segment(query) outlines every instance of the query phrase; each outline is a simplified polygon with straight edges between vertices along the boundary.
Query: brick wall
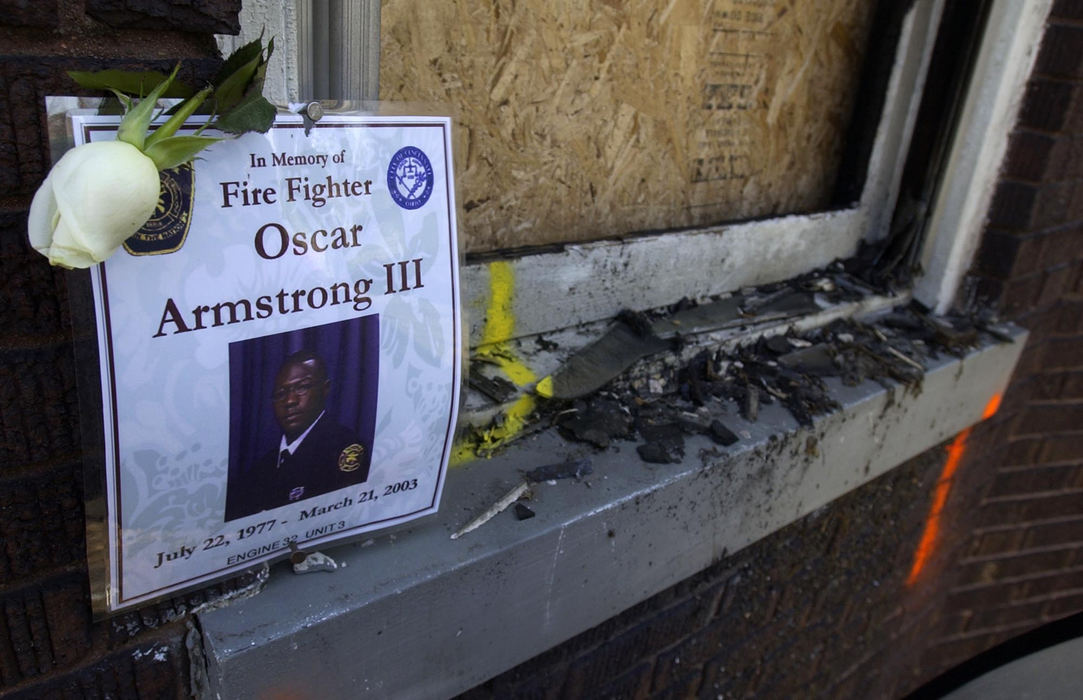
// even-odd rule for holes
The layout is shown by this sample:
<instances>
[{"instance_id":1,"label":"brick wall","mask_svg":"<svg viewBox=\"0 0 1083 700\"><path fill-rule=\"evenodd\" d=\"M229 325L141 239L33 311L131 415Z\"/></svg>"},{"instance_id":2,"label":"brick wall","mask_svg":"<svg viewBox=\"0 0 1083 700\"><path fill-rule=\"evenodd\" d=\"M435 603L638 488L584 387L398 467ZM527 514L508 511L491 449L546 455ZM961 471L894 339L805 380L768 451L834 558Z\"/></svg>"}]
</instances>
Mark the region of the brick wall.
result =
<instances>
[{"instance_id":1,"label":"brick wall","mask_svg":"<svg viewBox=\"0 0 1083 700\"><path fill-rule=\"evenodd\" d=\"M900 697L975 655L1042 625L1083 610L1083 0L1056 1L1003 169L971 280L977 302L1030 329L1031 338L998 413L969 432L965 454L950 485L934 556L913 583L906 580L945 461L943 449L934 449L800 521L582 635L464 694L466 698L531 697Z\"/></svg>"},{"instance_id":2,"label":"brick wall","mask_svg":"<svg viewBox=\"0 0 1083 700\"><path fill-rule=\"evenodd\" d=\"M64 273L52 268L26 244L25 225L30 198L50 166L43 97L52 94L80 94L63 71L112 67L169 70L180 59L189 78L212 75L219 62L211 32L236 32L240 0L85 0L0 0L0 300L0 528L0 696L35 698L116 697L187 697L188 673L184 644L185 624L179 612L222 591L222 587L100 623L91 620L84 546L81 456L69 314Z\"/></svg>"}]
</instances>

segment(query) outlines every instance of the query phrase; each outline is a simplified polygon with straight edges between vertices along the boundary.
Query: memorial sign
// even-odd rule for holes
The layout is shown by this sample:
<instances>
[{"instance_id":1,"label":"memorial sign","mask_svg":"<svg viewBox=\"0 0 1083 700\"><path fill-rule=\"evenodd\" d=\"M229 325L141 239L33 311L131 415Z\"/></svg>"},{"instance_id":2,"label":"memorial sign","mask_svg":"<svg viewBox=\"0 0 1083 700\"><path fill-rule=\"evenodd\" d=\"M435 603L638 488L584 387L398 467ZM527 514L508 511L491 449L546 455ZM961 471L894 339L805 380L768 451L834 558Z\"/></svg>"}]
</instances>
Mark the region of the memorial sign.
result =
<instances>
[{"instance_id":1,"label":"memorial sign","mask_svg":"<svg viewBox=\"0 0 1083 700\"><path fill-rule=\"evenodd\" d=\"M105 472L103 517L87 540L104 554L104 605L110 611L124 609L237 572L287 553L292 542L309 548L437 511L451 446L460 384L460 327L455 203L448 118L329 114L308 128L299 115L280 114L270 131L216 143L191 164L163 172L158 210L116 255L90 270L96 332ZM76 144L115 139L118 118L74 113L70 120Z\"/></svg>"}]
</instances>

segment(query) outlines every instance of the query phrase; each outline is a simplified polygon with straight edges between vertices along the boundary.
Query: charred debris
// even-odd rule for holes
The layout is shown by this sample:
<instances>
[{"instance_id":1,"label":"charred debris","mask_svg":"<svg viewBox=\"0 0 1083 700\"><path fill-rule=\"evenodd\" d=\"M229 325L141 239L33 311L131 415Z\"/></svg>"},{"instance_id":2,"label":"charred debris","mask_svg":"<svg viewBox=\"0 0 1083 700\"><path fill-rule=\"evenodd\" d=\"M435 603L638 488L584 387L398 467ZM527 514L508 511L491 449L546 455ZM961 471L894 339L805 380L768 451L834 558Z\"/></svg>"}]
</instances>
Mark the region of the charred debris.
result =
<instances>
[{"instance_id":1,"label":"charred debris","mask_svg":"<svg viewBox=\"0 0 1083 700\"><path fill-rule=\"evenodd\" d=\"M733 430L734 415L755 423L764 405L781 404L801 426L811 426L815 417L839 408L823 380L833 376L851 387L867 380L919 392L927 361L943 354L961 356L985 337L1010 341L989 319L978 315L935 317L915 301L865 320L842 319L799 333L786 325L801 317L873 295L891 295L890 285L869 283L839 263L788 281L747 289L700 305L685 299L667 309L646 313L627 311L620 314L604 336L572 355L552 377L545 401L539 401L533 423L536 430L555 425L564 438L604 450L617 440L636 441L639 458L652 463L675 463L683 460L687 435L704 435L725 448L751 436ZM640 360L663 353L686 357L692 335L729 329L755 331L771 324L775 328L742 345L702 349L686 360L644 372ZM513 388L481 379L471 384L498 403L513 394Z\"/></svg>"}]
</instances>

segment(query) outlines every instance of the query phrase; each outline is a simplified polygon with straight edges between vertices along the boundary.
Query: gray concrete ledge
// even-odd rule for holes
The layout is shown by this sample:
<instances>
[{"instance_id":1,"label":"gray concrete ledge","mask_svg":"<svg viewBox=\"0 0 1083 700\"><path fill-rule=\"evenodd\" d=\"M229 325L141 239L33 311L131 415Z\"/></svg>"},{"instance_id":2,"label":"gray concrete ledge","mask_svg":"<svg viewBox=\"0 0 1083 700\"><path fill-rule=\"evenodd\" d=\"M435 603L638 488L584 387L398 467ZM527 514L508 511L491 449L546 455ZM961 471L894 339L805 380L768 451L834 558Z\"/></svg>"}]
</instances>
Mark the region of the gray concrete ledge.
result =
<instances>
[{"instance_id":1,"label":"gray concrete ledge","mask_svg":"<svg viewBox=\"0 0 1083 700\"><path fill-rule=\"evenodd\" d=\"M756 424L730 419L729 426L752 437L721 449L703 437L688 438L685 463L665 466L644 464L628 442L599 454L548 431L532 437L499 456L451 470L439 513L398 532L326 551L348 567L335 572L297 576L278 564L261 594L199 615L212 691L220 697L439 698L459 693L580 633L803 516L976 423L991 395L1004 391L1026 336L1017 330L1014 343L984 345L961 359L944 357L929 365L921 391L887 390L872 381L852 388L829 379L832 394L843 407L804 430L778 405L764 407ZM448 536L519 482L521 470L580 456L591 456L595 470L586 482L562 481L535 487L534 518L518 522L510 510L454 542Z\"/></svg>"}]
</instances>

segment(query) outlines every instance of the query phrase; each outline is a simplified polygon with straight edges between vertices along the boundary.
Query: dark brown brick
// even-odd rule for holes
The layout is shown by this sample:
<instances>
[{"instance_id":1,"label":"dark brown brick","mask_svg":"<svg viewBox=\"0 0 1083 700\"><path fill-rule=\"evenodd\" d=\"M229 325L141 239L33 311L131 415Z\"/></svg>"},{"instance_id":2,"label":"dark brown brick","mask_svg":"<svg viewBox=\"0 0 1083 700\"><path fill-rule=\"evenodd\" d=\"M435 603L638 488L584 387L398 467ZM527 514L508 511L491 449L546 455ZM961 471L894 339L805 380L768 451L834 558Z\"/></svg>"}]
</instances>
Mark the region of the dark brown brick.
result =
<instances>
[{"instance_id":1,"label":"dark brown brick","mask_svg":"<svg viewBox=\"0 0 1083 700\"><path fill-rule=\"evenodd\" d=\"M999 424L990 432L989 437L982 437L968 440L968 450L972 457L976 458L980 449L984 452L983 456L994 466L1009 466L1006 453L998 450L991 452L983 449L988 443L1000 439L996 434L996 430L1011 422L1010 417L1018 411L1018 407L1022 407L1036 400L1040 392L1037 379L1038 375L1017 376L1015 381L1011 384L1007 398L1010 402L1002 401L1002 406L998 416L994 420ZM1054 312L1046 314L1054 320L1059 316ZM1034 313L1025 317L1029 320L1035 317ZM971 438L976 438L972 433ZM1030 332L1037 334L1034 330Z\"/></svg>"},{"instance_id":2,"label":"dark brown brick","mask_svg":"<svg viewBox=\"0 0 1083 700\"><path fill-rule=\"evenodd\" d=\"M722 622L715 622L689 637L674 648L659 655L655 663L653 688L665 688L675 679L687 673L687 669L699 666L723 651L724 642L732 643L732 638L727 633L727 625Z\"/></svg>"},{"instance_id":3,"label":"dark brown brick","mask_svg":"<svg viewBox=\"0 0 1083 700\"><path fill-rule=\"evenodd\" d=\"M1076 264L1076 271L1075 280L1072 287L1072 293L1079 295L1083 295L1083 262Z\"/></svg>"},{"instance_id":4,"label":"dark brown brick","mask_svg":"<svg viewBox=\"0 0 1083 700\"><path fill-rule=\"evenodd\" d=\"M1033 435L1058 432L1080 432L1083 439L1083 402L1067 402L1032 405L1026 408L1022 414L1022 418L1016 426L1016 435Z\"/></svg>"},{"instance_id":5,"label":"dark brown brick","mask_svg":"<svg viewBox=\"0 0 1083 700\"><path fill-rule=\"evenodd\" d=\"M1026 378L1041 372L1051 370L1058 370L1063 368L1048 365L1046 356L1049 351L1049 345L1054 341L1036 334L1029 338L1017 363L1014 376L1017 382L1022 382ZM998 417L1011 415L1019 409L1018 405L1006 404L998 414ZM1074 341L1070 337L1061 340ZM1014 386L1008 390L1010 394Z\"/></svg>"},{"instance_id":6,"label":"dark brown brick","mask_svg":"<svg viewBox=\"0 0 1083 700\"><path fill-rule=\"evenodd\" d=\"M974 637L944 640L928 647L922 657L922 665L933 668L948 669L995 646L1014 635L1012 631L1005 631L992 634L980 635ZM1020 634L1025 630L1025 626L1018 630Z\"/></svg>"},{"instance_id":7,"label":"dark brown brick","mask_svg":"<svg viewBox=\"0 0 1083 700\"><path fill-rule=\"evenodd\" d=\"M1071 282L1075 269L1071 266L1066 265L1048 271L1043 275L1041 291L1035 304L1039 307L1046 307L1052 305L1065 294Z\"/></svg>"},{"instance_id":8,"label":"dark brown brick","mask_svg":"<svg viewBox=\"0 0 1083 700\"><path fill-rule=\"evenodd\" d=\"M123 28L173 29L191 32L227 34L237 34L240 29L238 16L241 6L241 0L202 0L198 2L188 2L173 0L86 0L86 11L88 15L112 27Z\"/></svg>"},{"instance_id":9,"label":"dark brown brick","mask_svg":"<svg viewBox=\"0 0 1083 700\"><path fill-rule=\"evenodd\" d=\"M1066 399L1083 398L1083 372L1068 372L1063 374L1064 380L1061 389L1060 397ZM1083 446L1079 451L1083 454Z\"/></svg>"},{"instance_id":10,"label":"dark brown brick","mask_svg":"<svg viewBox=\"0 0 1083 700\"><path fill-rule=\"evenodd\" d=\"M1066 338L1064 339L1053 339L1045 342L1041 360L1041 366L1046 369L1083 369L1083 339L1077 338Z\"/></svg>"},{"instance_id":11,"label":"dark brown brick","mask_svg":"<svg viewBox=\"0 0 1083 700\"><path fill-rule=\"evenodd\" d=\"M1028 602L1042 602L1055 597L1061 597L1067 592L1078 592L1083 591L1083 568L1077 567L1073 570L1063 570L1054 574L1029 581L1026 588L1025 596L1021 600Z\"/></svg>"},{"instance_id":12,"label":"dark brown brick","mask_svg":"<svg viewBox=\"0 0 1083 700\"><path fill-rule=\"evenodd\" d=\"M1083 76L1083 52L1079 52L1079 46L1083 44L1083 28L1077 26L1052 23L1047 27L1035 68L1035 72L1062 78L1078 78Z\"/></svg>"},{"instance_id":13,"label":"dark brown brick","mask_svg":"<svg viewBox=\"0 0 1083 700\"><path fill-rule=\"evenodd\" d=\"M1063 336L1074 336L1083 335L1083 300L1072 300L1062 299L1057 310L1057 322L1053 330L1056 335Z\"/></svg>"},{"instance_id":14,"label":"dark brown brick","mask_svg":"<svg viewBox=\"0 0 1083 700\"><path fill-rule=\"evenodd\" d=\"M1046 181L1041 184L1038 194L1035 209L1029 222L1029 229L1034 230L1039 230L1065 226L1083 217L1083 211L1077 212L1076 208L1078 204L1078 185L1074 182L1052 182Z\"/></svg>"},{"instance_id":15,"label":"dark brown brick","mask_svg":"<svg viewBox=\"0 0 1083 700\"><path fill-rule=\"evenodd\" d=\"M1083 609L1083 591L1078 594L1056 598L1046 603L1043 613L1044 617L1048 621L1054 620L1081 612Z\"/></svg>"},{"instance_id":16,"label":"dark brown brick","mask_svg":"<svg viewBox=\"0 0 1083 700\"><path fill-rule=\"evenodd\" d=\"M55 28L59 25L58 8L58 0L0 0L0 25L16 27L28 27Z\"/></svg>"},{"instance_id":17,"label":"dark brown brick","mask_svg":"<svg viewBox=\"0 0 1083 700\"><path fill-rule=\"evenodd\" d=\"M997 554L1001 554L1018 550L1023 541L1026 532L1019 528L1018 530L996 531L986 532L973 538L968 550L968 557L986 557Z\"/></svg>"},{"instance_id":18,"label":"dark brown brick","mask_svg":"<svg viewBox=\"0 0 1083 700\"><path fill-rule=\"evenodd\" d=\"M489 697L497 700L508 697L527 698L534 700L557 700L562 697L562 690L565 680L566 665L538 666L528 672L520 673L508 672L490 681L485 685L490 688Z\"/></svg>"},{"instance_id":19,"label":"dark brown brick","mask_svg":"<svg viewBox=\"0 0 1083 700\"><path fill-rule=\"evenodd\" d=\"M992 608L976 611L969 621L969 632L975 632L985 630L993 631L1015 626L1026 625L1039 626L1043 620L1044 601L1019 605L1014 605Z\"/></svg>"},{"instance_id":20,"label":"dark brown brick","mask_svg":"<svg viewBox=\"0 0 1083 700\"><path fill-rule=\"evenodd\" d=\"M1079 20L1083 20L1083 3L1078 0L1055 0L1049 16L1060 19Z\"/></svg>"},{"instance_id":21,"label":"dark brown brick","mask_svg":"<svg viewBox=\"0 0 1083 700\"><path fill-rule=\"evenodd\" d=\"M4 612L0 627L0 647L6 653L0 653L0 674L5 687L57 670L70 668L85 657L91 645L90 609L85 575L63 574L40 584L7 591L0 598L0 609Z\"/></svg>"},{"instance_id":22,"label":"dark brown brick","mask_svg":"<svg viewBox=\"0 0 1083 700\"><path fill-rule=\"evenodd\" d=\"M1056 230L1043 235L1043 244L1039 266L1045 269L1072 264L1083 257L1083 230L1074 225L1065 229Z\"/></svg>"},{"instance_id":23,"label":"dark brown brick","mask_svg":"<svg viewBox=\"0 0 1083 700\"><path fill-rule=\"evenodd\" d=\"M68 344L34 350L0 351L0 460L9 465L32 464L70 459L77 453L80 440L77 421L78 409L72 351Z\"/></svg>"},{"instance_id":24,"label":"dark brown brick","mask_svg":"<svg viewBox=\"0 0 1083 700\"><path fill-rule=\"evenodd\" d=\"M1072 84L1050 79L1032 78L1027 85L1019 118L1019 126L1046 131L1059 131L1064 127L1068 113L1073 104L1074 93Z\"/></svg>"},{"instance_id":25,"label":"dark brown brick","mask_svg":"<svg viewBox=\"0 0 1083 700\"><path fill-rule=\"evenodd\" d=\"M65 72L71 70L98 70L104 68L131 69L152 69L169 72L177 59L169 58L150 61L120 60L106 61L82 57L30 56L6 57L0 64L0 186L7 196L23 197L25 207L50 168L50 149L45 118L45 97L50 95L93 94L76 86ZM205 58L185 58L181 74L192 83L212 75L219 63Z\"/></svg>"},{"instance_id":26,"label":"dark brown brick","mask_svg":"<svg viewBox=\"0 0 1083 700\"><path fill-rule=\"evenodd\" d=\"M664 648L699 628L703 623L710 611L706 601L693 597L641 624L607 641L599 647L571 664L568 674L568 688L572 689L574 695L589 687L590 679L611 678L626 672L642 660L652 655L655 650Z\"/></svg>"},{"instance_id":27,"label":"dark brown brick","mask_svg":"<svg viewBox=\"0 0 1083 700\"><path fill-rule=\"evenodd\" d=\"M1049 165L1050 177L1054 176L1059 180L1078 180L1083 177L1083 138L1082 134L1072 134L1058 137L1056 146Z\"/></svg>"},{"instance_id":28,"label":"dark brown brick","mask_svg":"<svg viewBox=\"0 0 1083 700\"><path fill-rule=\"evenodd\" d=\"M650 689L651 673L652 665L646 662L615 678L586 694L581 695L572 690L568 693L568 697L584 697L611 698L619 700L630 699L640 699L648 697ZM594 679L596 681L609 679L603 677Z\"/></svg>"},{"instance_id":29,"label":"dark brown brick","mask_svg":"<svg viewBox=\"0 0 1083 700\"><path fill-rule=\"evenodd\" d=\"M700 687L700 698L737 698L756 697L754 691L758 686L762 672L762 667L757 659L752 663L744 665L726 665L731 657L719 657L708 662L704 668L704 672Z\"/></svg>"},{"instance_id":30,"label":"dark brown brick","mask_svg":"<svg viewBox=\"0 0 1083 700\"><path fill-rule=\"evenodd\" d=\"M0 539L3 543L0 553L0 585L13 583L33 573L81 563L85 556L83 540L84 522L82 503L82 475L79 463L72 463L65 467L22 478L11 478L0 481Z\"/></svg>"},{"instance_id":31,"label":"dark brown brick","mask_svg":"<svg viewBox=\"0 0 1083 700\"><path fill-rule=\"evenodd\" d=\"M1006 156L1003 174L1008 178L1030 182L1037 182L1044 178L1054 156L1055 148L1060 142L1051 135L1027 130L1017 130L1012 134Z\"/></svg>"},{"instance_id":32,"label":"dark brown brick","mask_svg":"<svg viewBox=\"0 0 1083 700\"><path fill-rule=\"evenodd\" d=\"M87 582L80 575L74 579L79 587L65 586L48 586L42 592L43 605L46 616L54 662L58 667L67 668L72 667L90 651L91 633L90 603Z\"/></svg>"},{"instance_id":33,"label":"dark brown brick","mask_svg":"<svg viewBox=\"0 0 1083 700\"><path fill-rule=\"evenodd\" d=\"M170 634L161 634L143 643L114 652L97 660L93 663L65 673L55 674L40 682L21 686L17 692L5 695L5 700L26 700L42 698L61 698L65 700L80 698L115 698L119 700L139 700L145 698L180 699L188 697L186 662L183 634L174 629Z\"/></svg>"},{"instance_id":34,"label":"dark brown brick","mask_svg":"<svg viewBox=\"0 0 1083 700\"><path fill-rule=\"evenodd\" d=\"M1050 222L1050 226L1057 225L1057 223L1068 224L1078 223L1083 217L1083 183L1077 180L1072 183L1073 189L1070 204L1066 212L1065 219L1061 222ZM1078 249L1075 256L1078 257Z\"/></svg>"},{"instance_id":35,"label":"dark brown brick","mask_svg":"<svg viewBox=\"0 0 1083 700\"><path fill-rule=\"evenodd\" d=\"M1070 552L1061 550L1020 553L1008 553L999 558L966 564L960 567L959 580L971 583L991 583L995 581L1035 575L1045 572L1055 571L1069 563L1071 556Z\"/></svg>"},{"instance_id":36,"label":"dark brown brick","mask_svg":"<svg viewBox=\"0 0 1083 700\"><path fill-rule=\"evenodd\" d=\"M654 690L650 696L653 700L678 700L686 698L695 697L701 685L703 671L699 668L694 668L680 677L671 680L670 684L663 688Z\"/></svg>"},{"instance_id":37,"label":"dark brown brick","mask_svg":"<svg viewBox=\"0 0 1083 700\"><path fill-rule=\"evenodd\" d=\"M1021 235L994 230L990 230L985 235L975 263L976 272L998 279L1005 280L1013 277L1037 272L1041 270L1040 262L1042 247L1046 239L1039 235Z\"/></svg>"},{"instance_id":38,"label":"dark brown brick","mask_svg":"<svg viewBox=\"0 0 1083 700\"><path fill-rule=\"evenodd\" d=\"M1077 462L1083 459L1083 436L1076 434L1069 435L1048 435L1043 437L1043 445L1037 459L1043 463Z\"/></svg>"},{"instance_id":39,"label":"dark brown brick","mask_svg":"<svg viewBox=\"0 0 1083 700\"><path fill-rule=\"evenodd\" d=\"M1044 443L1041 438L1025 438L1021 439L1015 439L1002 446L1002 457L1001 464L1005 466L1010 466L1032 464Z\"/></svg>"},{"instance_id":40,"label":"dark brown brick","mask_svg":"<svg viewBox=\"0 0 1083 700\"><path fill-rule=\"evenodd\" d=\"M998 474L989 493L989 497L1001 497L1028 493L1049 492L1072 487L1083 474L1083 465L1073 464L1074 465L1039 466L1002 472Z\"/></svg>"},{"instance_id":41,"label":"dark brown brick","mask_svg":"<svg viewBox=\"0 0 1083 700\"><path fill-rule=\"evenodd\" d=\"M1042 188L1038 185L1014 181L1001 181L998 185L990 208L989 219L989 225L999 229L1015 231L1021 231L1029 228L1037 206Z\"/></svg>"},{"instance_id":42,"label":"dark brown brick","mask_svg":"<svg viewBox=\"0 0 1083 700\"><path fill-rule=\"evenodd\" d=\"M48 265L47 260L30 247L26 238L26 214L0 213L0 295L6 302L0 311L0 348L57 343L70 338L70 320L63 272Z\"/></svg>"},{"instance_id":43,"label":"dark brown brick","mask_svg":"<svg viewBox=\"0 0 1083 700\"><path fill-rule=\"evenodd\" d=\"M1025 388L1024 398L1025 402L1034 401L1052 401L1062 398L1065 373L1054 372L1048 374L1034 375L1024 382L1020 382ZM1012 449L1010 455L1007 448L1003 454L1004 458L1001 462L1001 466L1012 466L1032 464L1038 454L1038 449L1030 449L1025 456ZM1025 438L1021 441L1023 445L1033 448L1040 446L1041 439L1037 437Z\"/></svg>"},{"instance_id":44,"label":"dark brown brick","mask_svg":"<svg viewBox=\"0 0 1083 700\"><path fill-rule=\"evenodd\" d=\"M1002 525L1006 523L1016 523L1025 524L1061 517L1072 517L1083 511L1083 493L1073 492L1047 496L1030 498L1022 500L988 502L982 505L979 514L978 522L983 525Z\"/></svg>"},{"instance_id":45,"label":"dark brown brick","mask_svg":"<svg viewBox=\"0 0 1083 700\"><path fill-rule=\"evenodd\" d=\"M1044 282L1044 275L1040 273L1012 279L1005 285L1001 300L1001 307L1005 313L1013 316L1027 312L1034 308L1042 291Z\"/></svg>"}]
</instances>

